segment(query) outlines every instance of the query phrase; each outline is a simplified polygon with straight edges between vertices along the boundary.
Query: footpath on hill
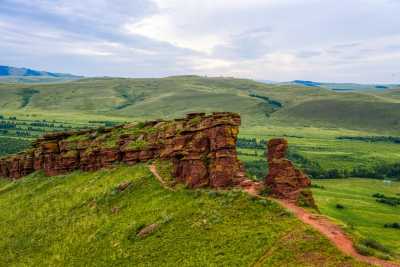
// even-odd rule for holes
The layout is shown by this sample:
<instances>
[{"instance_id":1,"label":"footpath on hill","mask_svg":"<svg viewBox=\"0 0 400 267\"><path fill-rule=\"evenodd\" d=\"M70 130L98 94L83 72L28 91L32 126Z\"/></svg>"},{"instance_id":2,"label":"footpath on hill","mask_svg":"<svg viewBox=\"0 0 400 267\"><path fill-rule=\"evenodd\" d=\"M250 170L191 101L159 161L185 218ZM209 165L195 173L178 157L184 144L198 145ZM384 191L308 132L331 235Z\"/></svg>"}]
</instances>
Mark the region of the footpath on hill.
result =
<instances>
[{"instance_id":1,"label":"footpath on hill","mask_svg":"<svg viewBox=\"0 0 400 267\"><path fill-rule=\"evenodd\" d=\"M341 251L345 254L355 258L360 261L370 264L383 267L400 267L400 264L372 257L359 254L355 249L352 241L339 226L324 216L312 213L290 202L276 199L271 199L277 202L282 206L290 211L299 219L303 222L309 225L325 236ZM157 171L157 167L153 164L148 167L156 178L165 189L174 191L174 189L169 187ZM261 198L267 199L267 198L257 195L255 188L250 186L244 190L249 194Z\"/></svg>"},{"instance_id":2,"label":"footpath on hill","mask_svg":"<svg viewBox=\"0 0 400 267\"><path fill-rule=\"evenodd\" d=\"M340 250L345 254L354 257L360 261L368 263L373 265L385 267L399 267L400 265L392 262L387 261L373 257L361 255L355 249L352 241L344 232L340 227L327 218L321 215L314 214L292 203L282 200L277 201L284 207L289 210L298 218L303 222L311 226L325 236Z\"/></svg>"}]
</instances>

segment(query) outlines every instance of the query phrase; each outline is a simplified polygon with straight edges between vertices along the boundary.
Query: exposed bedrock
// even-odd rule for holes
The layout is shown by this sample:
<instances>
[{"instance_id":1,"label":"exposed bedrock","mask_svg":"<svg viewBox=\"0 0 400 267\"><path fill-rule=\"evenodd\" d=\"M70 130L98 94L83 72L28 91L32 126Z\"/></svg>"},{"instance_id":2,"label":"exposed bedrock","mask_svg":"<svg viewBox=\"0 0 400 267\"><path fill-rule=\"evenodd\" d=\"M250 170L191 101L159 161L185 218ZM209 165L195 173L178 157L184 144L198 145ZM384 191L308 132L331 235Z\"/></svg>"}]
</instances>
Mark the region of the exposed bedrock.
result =
<instances>
[{"instance_id":1,"label":"exposed bedrock","mask_svg":"<svg viewBox=\"0 0 400 267\"><path fill-rule=\"evenodd\" d=\"M34 142L32 149L13 156L0 159L0 176L16 179L20 178L38 170L42 170L49 176L67 173L75 170L92 171L112 166L118 163L134 164L155 159L171 160L173 164L173 173L177 180L192 188L201 187L226 187L235 185L241 182L244 176L243 167L237 158L236 149L236 141L241 120L239 114L224 112L209 114L199 113L188 114L186 118L167 121L162 120L91 130L47 134Z\"/></svg>"},{"instance_id":2,"label":"exposed bedrock","mask_svg":"<svg viewBox=\"0 0 400 267\"><path fill-rule=\"evenodd\" d=\"M301 205L315 207L315 205L311 191L307 189L311 184L311 180L302 171L295 167L291 161L286 158L286 154L288 147L287 139L279 138L277 139L271 139L268 143L267 151L268 159L269 173L265 180L266 185L270 188L272 195L276 197L289 200Z\"/></svg>"}]
</instances>

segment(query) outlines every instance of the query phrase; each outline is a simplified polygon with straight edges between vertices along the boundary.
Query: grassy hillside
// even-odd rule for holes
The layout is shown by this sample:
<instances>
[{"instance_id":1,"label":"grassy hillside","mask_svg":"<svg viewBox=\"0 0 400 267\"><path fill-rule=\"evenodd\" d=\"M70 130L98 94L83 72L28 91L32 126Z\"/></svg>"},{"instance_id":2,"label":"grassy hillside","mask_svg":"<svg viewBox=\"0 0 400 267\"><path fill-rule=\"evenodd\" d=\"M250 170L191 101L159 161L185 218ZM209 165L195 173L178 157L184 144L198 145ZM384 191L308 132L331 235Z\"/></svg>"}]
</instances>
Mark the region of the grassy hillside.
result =
<instances>
[{"instance_id":1,"label":"grassy hillside","mask_svg":"<svg viewBox=\"0 0 400 267\"><path fill-rule=\"evenodd\" d=\"M282 266L363 266L344 256L333 247L328 241L273 203L262 200L256 200L240 192L191 191L184 189L173 192L163 189L149 171L146 165L137 165L133 167L122 167L90 173L75 172L69 175L49 178L37 173L17 182L0 181L0 260L10 266L196 266ZM158 228L148 236L138 238L137 233L150 224L157 224ZM132 183L123 191L117 190L118 185L127 181Z\"/></svg>"},{"instance_id":2,"label":"grassy hillside","mask_svg":"<svg viewBox=\"0 0 400 267\"><path fill-rule=\"evenodd\" d=\"M198 111L239 111L252 121L258 119L265 119L264 101L248 96L246 86L261 86L254 82L238 80L234 82L215 79L215 81L201 78L183 78L147 79L85 79L75 82L58 84L26 85L0 85L0 110L24 113L33 112L42 113L48 111L65 114L72 113L125 117L131 119L168 118L179 117L189 112ZM26 95L27 102L21 94ZM231 88L231 84L236 85Z\"/></svg>"},{"instance_id":3,"label":"grassy hillside","mask_svg":"<svg viewBox=\"0 0 400 267\"><path fill-rule=\"evenodd\" d=\"M217 111L234 111L242 114L244 126L277 124L292 125L292 124L368 130L379 132L394 132L400 129L400 117L399 100L389 95L366 93L338 93L324 88L289 85L279 85L259 83L251 80L227 78L209 78L194 76L182 76L157 79L140 79L98 78L84 79L72 82L45 84L0 84L0 114L37 116L41 118L61 118L73 120L93 119L102 117L135 120L158 118L175 118L189 112L202 111L208 112Z\"/></svg>"},{"instance_id":4,"label":"grassy hillside","mask_svg":"<svg viewBox=\"0 0 400 267\"><path fill-rule=\"evenodd\" d=\"M384 101L380 99L375 99L372 101L366 97L360 97L352 95L351 96L322 99L305 101L288 108L279 114L277 118L297 125L328 126L335 125L342 128L353 129L371 130L377 132L383 131L394 132L400 130L400 103Z\"/></svg>"},{"instance_id":5,"label":"grassy hillside","mask_svg":"<svg viewBox=\"0 0 400 267\"><path fill-rule=\"evenodd\" d=\"M400 205L394 206L377 202L373 195L377 193L392 197L399 197L400 191L400 182L394 182L387 184L382 181L361 179L342 179L340 180L317 180L312 183L325 187L323 188L314 188L313 190L316 201L322 213L341 221L346 225L346 229L360 240L371 239L375 240L382 244L388 250L382 254L392 254L392 257L396 257L400 260L400 244L398 238L400 229L384 227L385 224L400 223ZM337 208L338 203L344 208Z\"/></svg>"}]
</instances>

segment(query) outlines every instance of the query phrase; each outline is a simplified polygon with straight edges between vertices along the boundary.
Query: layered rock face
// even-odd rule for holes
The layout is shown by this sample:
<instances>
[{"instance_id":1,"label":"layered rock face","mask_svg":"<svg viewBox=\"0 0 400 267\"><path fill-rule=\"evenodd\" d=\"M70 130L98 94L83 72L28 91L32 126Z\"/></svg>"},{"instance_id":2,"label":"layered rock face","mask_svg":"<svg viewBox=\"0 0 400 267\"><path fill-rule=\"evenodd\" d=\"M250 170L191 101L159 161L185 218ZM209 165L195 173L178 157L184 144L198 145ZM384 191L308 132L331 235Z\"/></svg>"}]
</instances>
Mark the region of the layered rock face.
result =
<instances>
[{"instance_id":1,"label":"layered rock face","mask_svg":"<svg viewBox=\"0 0 400 267\"><path fill-rule=\"evenodd\" d=\"M300 203L306 205L315 206L311 192L306 190L305 189L311 185L311 180L300 170L296 168L290 160L286 159L286 154L288 147L288 143L286 139L281 138L279 139L271 139L268 143L267 153L268 159L269 173L265 180L266 184L271 190L272 195L279 198L290 200L296 202L301 201L307 203Z\"/></svg>"},{"instance_id":2,"label":"layered rock face","mask_svg":"<svg viewBox=\"0 0 400 267\"><path fill-rule=\"evenodd\" d=\"M186 118L169 121L153 121L144 123L132 124L103 129L48 134L34 142L32 149L11 157L0 159L0 176L17 179L38 170L43 170L49 176L67 173L79 169L85 171L91 171L109 167L118 162L133 164L154 159L164 159L173 161L173 174L177 180L193 188L198 187L224 187L236 185L244 179L243 168L237 158L236 149L236 141L241 120L239 114L222 112L209 115L202 113L188 114Z\"/></svg>"}]
</instances>

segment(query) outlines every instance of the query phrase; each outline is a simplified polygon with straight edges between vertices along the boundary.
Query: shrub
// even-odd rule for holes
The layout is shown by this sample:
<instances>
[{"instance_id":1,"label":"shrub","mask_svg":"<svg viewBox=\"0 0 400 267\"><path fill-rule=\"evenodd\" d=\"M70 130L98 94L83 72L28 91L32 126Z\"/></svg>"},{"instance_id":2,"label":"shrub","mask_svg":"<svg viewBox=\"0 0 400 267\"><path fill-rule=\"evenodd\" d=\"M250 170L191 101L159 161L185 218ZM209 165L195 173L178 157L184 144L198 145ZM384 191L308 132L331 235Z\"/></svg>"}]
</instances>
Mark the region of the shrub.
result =
<instances>
[{"instance_id":1,"label":"shrub","mask_svg":"<svg viewBox=\"0 0 400 267\"><path fill-rule=\"evenodd\" d=\"M398 204L399 203L395 200L384 198L383 198L376 199L377 202L385 204L392 206L397 206Z\"/></svg>"},{"instance_id":2,"label":"shrub","mask_svg":"<svg viewBox=\"0 0 400 267\"><path fill-rule=\"evenodd\" d=\"M323 186L316 184L312 184L311 187L312 188L325 189L325 186Z\"/></svg>"},{"instance_id":3,"label":"shrub","mask_svg":"<svg viewBox=\"0 0 400 267\"><path fill-rule=\"evenodd\" d=\"M385 228L389 228L400 229L400 223L398 222L394 222L396 223L388 223L384 225Z\"/></svg>"},{"instance_id":4,"label":"shrub","mask_svg":"<svg viewBox=\"0 0 400 267\"><path fill-rule=\"evenodd\" d=\"M373 251L373 250L366 246L362 244L357 244L356 243L355 248L359 254L366 256L372 256L374 254Z\"/></svg>"},{"instance_id":5,"label":"shrub","mask_svg":"<svg viewBox=\"0 0 400 267\"><path fill-rule=\"evenodd\" d=\"M395 206L400 205L400 198L394 197L389 197L383 194L379 193L376 193L372 196L375 197L377 202L385 204L392 206Z\"/></svg>"},{"instance_id":6,"label":"shrub","mask_svg":"<svg viewBox=\"0 0 400 267\"><path fill-rule=\"evenodd\" d=\"M391 251L383 245L381 244L377 241L373 239L369 238L361 241L361 244L367 247L377 250L381 252L388 253Z\"/></svg>"},{"instance_id":7,"label":"shrub","mask_svg":"<svg viewBox=\"0 0 400 267\"><path fill-rule=\"evenodd\" d=\"M345 208L344 205L340 204L336 204L336 208L339 209L344 209Z\"/></svg>"},{"instance_id":8,"label":"shrub","mask_svg":"<svg viewBox=\"0 0 400 267\"><path fill-rule=\"evenodd\" d=\"M372 195L373 197L378 198L385 198L385 195L380 193L376 193Z\"/></svg>"}]
</instances>

